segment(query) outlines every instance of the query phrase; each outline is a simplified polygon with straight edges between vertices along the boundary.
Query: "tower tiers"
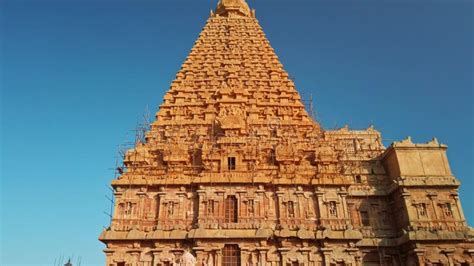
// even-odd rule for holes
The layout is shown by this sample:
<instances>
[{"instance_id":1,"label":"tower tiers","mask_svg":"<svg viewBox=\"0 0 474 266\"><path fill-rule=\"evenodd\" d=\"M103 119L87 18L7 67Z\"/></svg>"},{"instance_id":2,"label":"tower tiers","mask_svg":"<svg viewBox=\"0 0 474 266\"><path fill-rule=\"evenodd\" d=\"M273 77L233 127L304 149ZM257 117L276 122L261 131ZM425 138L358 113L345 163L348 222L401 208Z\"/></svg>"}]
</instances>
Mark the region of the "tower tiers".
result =
<instances>
[{"instance_id":1,"label":"tower tiers","mask_svg":"<svg viewBox=\"0 0 474 266\"><path fill-rule=\"evenodd\" d=\"M459 182L451 173L446 155L446 147L434 140L426 144L413 144L410 139L395 143L386 149L382 144L381 134L372 127L362 130L352 130L347 127L335 130L324 130L307 112L293 81L289 77L264 34L253 12L244 0L220 0L170 87L145 138L125 154L119 177L112 181L115 197L113 218L110 227L101 234L100 240L106 244L107 266L205 265L209 266L258 265L327 265L440 265L435 263L466 265L473 262L473 233L466 223L457 194Z\"/></svg>"}]
</instances>

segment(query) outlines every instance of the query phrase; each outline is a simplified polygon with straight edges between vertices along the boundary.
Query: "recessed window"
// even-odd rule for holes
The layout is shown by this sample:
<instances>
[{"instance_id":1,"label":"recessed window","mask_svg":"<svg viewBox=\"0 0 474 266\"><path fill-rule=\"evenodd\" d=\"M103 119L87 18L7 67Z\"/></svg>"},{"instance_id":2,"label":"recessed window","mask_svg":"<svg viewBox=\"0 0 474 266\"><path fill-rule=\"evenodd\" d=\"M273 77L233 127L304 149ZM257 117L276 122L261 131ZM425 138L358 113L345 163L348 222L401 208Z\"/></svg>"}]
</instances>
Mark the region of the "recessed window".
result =
<instances>
[{"instance_id":1,"label":"recessed window","mask_svg":"<svg viewBox=\"0 0 474 266\"><path fill-rule=\"evenodd\" d=\"M238 205L237 198L234 196L228 196L225 200L224 208L225 214L225 222L228 223L237 223L238 221L238 208L237 210Z\"/></svg>"},{"instance_id":2,"label":"recessed window","mask_svg":"<svg viewBox=\"0 0 474 266\"><path fill-rule=\"evenodd\" d=\"M418 213L420 217L426 217L427 215L426 204L424 203L420 204L418 206Z\"/></svg>"},{"instance_id":3,"label":"recessed window","mask_svg":"<svg viewBox=\"0 0 474 266\"><path fill-rule=\"evenodd\" d=\"M369 215L367 211L360 211L361 223L364 226L370 226L370 220Z\"/></svg>"},{"instance_id":4,"label":"recessed window","mask_svg":"<svg viewBox=\"0 0 474 266\"><path fill-rule=\"evenodd\" d=\"M360 175L356 175L355 178L355 182L359 184L362 183L362 179Z\"/></svg>"},{"instance_id":5,"label":"recessed window","mask_svg":"<svg viewBox=\"0 0 474 266\"><path fill-rule=\"evenodd\" d=\"M453 216L451 204L449 203L447 203L443 205L443 212L446 217L451 217Z\"/></svg>"},{"instance_id":6,"label":"recessed window","mask_svg":"<svg viewBox=\"0 0 474 266\"><path fill-rule=\"evenodd\" d=\"M215 207L214 204L214 200L209 200L207 203L207 215L209 216L213 216L214 214Z\"/></svg>"},{"instance_id":7,"label":"recessed window","mask_svg":"<svg viewBox=\"0 0 474 266\"><path fill-rule=\"evenodd\" d=\"M117 262L117 266L125 266L125 262Z\"/></svg>"},{"instance_id":8,"label":"recessed window","mask_svg":"<svg viewBox=\"0 0 474 266\"><path fill-rule=\"evenodd\" d=\"M239 245L225 245L222 251L222 265L225 266L240 266L241 264L241 259L240 250L238 246Z\"/></svg>"},{"instance_id":9,"label":"recessed window","mask_svg":"<svg viewBox=\"0 0 474 266\"><path fill-rule=\"evenodd\" d=\"M228 170L231 171L236 169L236 158L234 157L228 157Z\"/></svg>"}]
</instances>

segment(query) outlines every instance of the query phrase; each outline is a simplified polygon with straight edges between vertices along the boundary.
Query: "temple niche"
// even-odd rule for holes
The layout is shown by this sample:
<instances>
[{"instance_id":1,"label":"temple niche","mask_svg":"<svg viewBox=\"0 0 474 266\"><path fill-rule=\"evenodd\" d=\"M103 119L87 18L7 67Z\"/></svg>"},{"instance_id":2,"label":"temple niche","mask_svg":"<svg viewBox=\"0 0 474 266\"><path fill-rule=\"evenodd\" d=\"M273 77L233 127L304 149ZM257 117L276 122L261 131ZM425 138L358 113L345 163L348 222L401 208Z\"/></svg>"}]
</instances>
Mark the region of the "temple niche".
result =
<instances>
[{"instance_id":1,"label":"temple niche","mask_svg":"<svg viewBox=\"0 0 474 266\"><path fill-rule=\"evenodd\" d=\"M254 265L264 266L458 265L474 265L474 232L466 222L458 195L459 182L451 172L446 154L447 147L435 139L418 145L408 138L384 148L381 133L372 127L355 131L347 126L336 130L325 130L306 111L298 92L265 36L252 10L244 0L221 0L210 16L202 32L176 76L144 138L124 155L123 166L118 168L119 176L112 181L115 203L111 224L98 238L105 244L106 266L160 266L183 265L215 266Z\"/></svg>"}]
</instances>

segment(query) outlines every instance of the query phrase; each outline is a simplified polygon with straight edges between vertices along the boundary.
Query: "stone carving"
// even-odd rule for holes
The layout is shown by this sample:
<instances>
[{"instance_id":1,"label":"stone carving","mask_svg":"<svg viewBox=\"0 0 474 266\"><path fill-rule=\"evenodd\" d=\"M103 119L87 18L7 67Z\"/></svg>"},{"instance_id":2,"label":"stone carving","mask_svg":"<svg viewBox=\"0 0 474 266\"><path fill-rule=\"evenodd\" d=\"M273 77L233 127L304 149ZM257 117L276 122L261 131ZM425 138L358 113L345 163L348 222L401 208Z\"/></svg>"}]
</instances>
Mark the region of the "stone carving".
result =
<instances>
[{"instance_id":1,"label":"stone carving","mask_svg":"<svg viewBox=\"0 0 474 266\"><path fill-rule=\"evenodd\" d=\"M180 260L179 265L182 266L195 266L196 264L196 259L192 254L187 251L185 251L181 257Z\"/></svg>"},{"instance_id":2,"label":"stone carving","mask_svg":"<svg viewBox=\"0 0 474 266\"><path fill-rule=\"evenodd\" d=\"M115 193L115 209L110 227L101 234L100 240L106 243L107 266L224 265L306 265L383 265L474 264L474 233L466 223L457 192L460 182L452 175L446 155L447 147L434 139L428 143L416 144L409 138L384 148L380 132L371 127L355 131L347 126L336 130L324 130L306 111L299 94L264 34L253 12L244 0L220 0L195 44L172 83L149 130L124 157L124 165L117 169L119 177L111 182Z\"/></svg>"},{"instance_id":3,"label":"stone carving","mask_svg":"<svg viewBox=\"0 0 474 266\"><path fill-rule=\"evenodd\" d=\"M227 115L229 116L224 116L219 119L220 124L222 129L240 129L244 127L245 125L243 119L242 121L242 116L234 115Z\"/></svg>"}]
</instances>

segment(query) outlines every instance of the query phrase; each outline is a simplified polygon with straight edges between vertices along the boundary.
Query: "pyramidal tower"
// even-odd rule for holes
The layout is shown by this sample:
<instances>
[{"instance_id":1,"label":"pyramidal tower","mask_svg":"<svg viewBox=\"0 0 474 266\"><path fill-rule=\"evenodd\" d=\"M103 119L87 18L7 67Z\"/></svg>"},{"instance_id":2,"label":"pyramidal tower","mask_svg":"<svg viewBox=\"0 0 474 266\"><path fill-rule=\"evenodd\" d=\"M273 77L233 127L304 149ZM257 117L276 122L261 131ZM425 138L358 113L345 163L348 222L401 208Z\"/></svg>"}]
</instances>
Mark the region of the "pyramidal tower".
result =
<instances>
[{"instance_id":1,"label":"pyramidal tower","mask_svg":"<svg viewBox=\"0 0 474 266\"><path fill-rule=\"evenodd\" d=\"M336 130L324 130L308 113L294 84L280 62L255 17L255 13L244 0L221 0L211 15L167 93L145 138L125 154L119 177L112 181L115 197L113 218L109 227L98 238L106 245L106 266L154 266L177 265L221 266L248 265L288 266L341 265L474 265L473 232L465 221L458 195L459 182L451 173L446 155L446 147L435 139L425 144L414 144L409 138L384 148L380 133L371 127L364 130L352 130L347 127Z\"/></svg>"}]
</instances>

